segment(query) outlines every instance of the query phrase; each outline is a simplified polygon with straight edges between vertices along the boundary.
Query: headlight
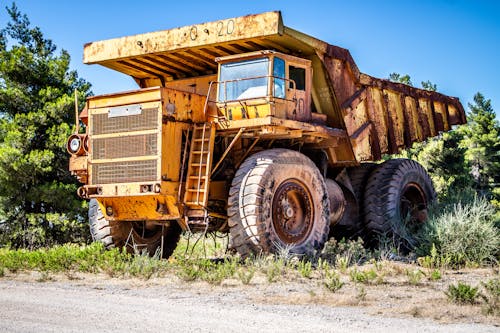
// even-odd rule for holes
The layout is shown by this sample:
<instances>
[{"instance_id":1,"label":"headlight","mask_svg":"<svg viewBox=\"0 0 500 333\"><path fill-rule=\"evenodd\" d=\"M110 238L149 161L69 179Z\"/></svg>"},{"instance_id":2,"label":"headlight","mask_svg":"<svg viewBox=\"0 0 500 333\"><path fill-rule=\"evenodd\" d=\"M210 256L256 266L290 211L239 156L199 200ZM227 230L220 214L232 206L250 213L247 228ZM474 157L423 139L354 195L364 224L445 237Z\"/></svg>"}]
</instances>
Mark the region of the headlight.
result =
<instances>
[{"instance_id":1,"label":"headlight","mask_svg":"<svg viewBox=\"0 0 500 333\"><path fill-rule=\"evenodd\" d=\"M75 137L71 139L69 145L70 151L74 153L78 152L79 148L80 148L81 142L79 138L77 137Z\"/></svg>"},{"instance_id":2,"label":"headlight","mask_svg":"<svg viewBox=\"0 0 500 333\"><path fill-rule=\"evenodd\" d=\"M84 135L83 135L74 134L69 137L67 144L67 149L70 154L82 155L84 152L83 145Z\"/></svg>"}]
</instances>

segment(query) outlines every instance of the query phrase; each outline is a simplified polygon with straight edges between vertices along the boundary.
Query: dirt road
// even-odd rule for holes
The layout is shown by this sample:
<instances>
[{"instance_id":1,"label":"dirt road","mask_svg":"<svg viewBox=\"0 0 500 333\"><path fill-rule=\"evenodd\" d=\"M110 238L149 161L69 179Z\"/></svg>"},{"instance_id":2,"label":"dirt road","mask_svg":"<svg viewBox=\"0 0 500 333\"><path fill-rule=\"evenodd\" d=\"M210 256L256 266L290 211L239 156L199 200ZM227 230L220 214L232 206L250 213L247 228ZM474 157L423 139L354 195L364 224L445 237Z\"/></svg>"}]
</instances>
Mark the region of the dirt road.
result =
<instances>
[{"instance_id":1,"label":"dirt road","mask_svg":"<svg viewBox=\"0 0 500 333\"><path fill-rule=\"evenodd\" d=\"M265 296L259 301L247 294L251 287L246 288L199 287L195 285L179 286L173 283L158 284L95 278L95 280L81 279L72 279L40 282L18 279L0 279L0 332L109 332L114 331L143 332L320 332L496 332L500 331L498 327L480 324L442 324L426 319L402 318L368 315L362 308L348 307L337 307L315 304L265 304ZM263 297L267 291L262 290Z\"/></svg>"}]
</instances>

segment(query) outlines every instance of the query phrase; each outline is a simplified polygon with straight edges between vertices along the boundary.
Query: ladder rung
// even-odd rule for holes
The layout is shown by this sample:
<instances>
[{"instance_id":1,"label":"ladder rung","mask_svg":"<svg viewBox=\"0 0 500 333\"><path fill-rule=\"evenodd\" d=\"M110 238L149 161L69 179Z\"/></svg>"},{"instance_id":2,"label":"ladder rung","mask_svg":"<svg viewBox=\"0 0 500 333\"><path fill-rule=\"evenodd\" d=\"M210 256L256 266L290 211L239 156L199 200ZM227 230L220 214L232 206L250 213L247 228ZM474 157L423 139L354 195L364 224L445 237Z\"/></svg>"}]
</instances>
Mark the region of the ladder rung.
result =
<instances>
[{"instance_id":1,"label":"ladder rung","mask_svg":"<svg viewBox=\"0 0 500 333\"><path fill-rule=\"evenodd\" d=\"M188 192L205 192L205 190L203 189L187 189Z\"/></svg>"},{"instance_id":2,"label":"ladder rung","mask_svg":"<svg viewBox=\"0 0 500 333\"><path fill-rule=\"evenodd\" d=\"M207 138L203 139L199 138L201 139L194 139L195 142L207 142L211 139Z\"/></svg>"},{"instance_id":3,"label":"ladder rung","mask_svg":"<svg viewBox=\"0 0 500 333\"><path fill-rule=\"evenodd\" d=\"M201 167L199 166L203 167L205 167L208 165L205 163L192 163L191 165L195 167Z\"/></svg>"},{"instance_id":4,"label":"ladder rung","mask_svg":"<svg viewBox=\"0 0 500 333\"><path fill-rule=\"evenodd\" d=\"M204 180L208 177L201 175L203 176L199 176L195 175L193 176L189 176L189 179L197 179Z\"/></svg>"},{"instance_id":5,"label":"ladder rung","mask_svg":"<svg viewBox=\"0 0 500 333\"><path fill-rule=\"evenodd\" d=\"M189 201L185 203L188 205L197 205L199 206L203 203L199 202L195 202Z\"/></svg>"}]
</instances>

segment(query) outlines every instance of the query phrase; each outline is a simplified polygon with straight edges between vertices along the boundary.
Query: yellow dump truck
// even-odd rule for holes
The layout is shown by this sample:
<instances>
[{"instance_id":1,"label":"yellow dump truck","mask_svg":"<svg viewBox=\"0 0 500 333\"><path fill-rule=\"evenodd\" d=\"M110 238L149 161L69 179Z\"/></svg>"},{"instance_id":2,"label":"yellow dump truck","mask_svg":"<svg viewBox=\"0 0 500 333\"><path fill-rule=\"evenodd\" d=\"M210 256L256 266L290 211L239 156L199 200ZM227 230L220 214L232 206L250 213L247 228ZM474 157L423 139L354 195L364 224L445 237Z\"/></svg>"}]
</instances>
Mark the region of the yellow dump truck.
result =
<instances>
[{"instance_id":1,"label":"yellow dump truck","mask_svg":"<svg viewBox=\"0 0 500 333\"><path fill-rule=\"evenodd\" d=\"M89 97L78 119L85 124L85 133L75 133L68 140L67 149L71 153L70 170L83 184L77 194L88 200L91 235L109 247L146 248L151 254L158 250L164 258L172 253L182 231L201 232L230 232L231 246L243 256L260 253L271 253L284 246L299 254L311 254L321 249L328 237L361 235L373 245L380 236L391 236L411 247L411 232L425 222L427 206L436 198L432 183L424 168L413 161L398 158L375 164L385 154L392 154L467 121L459 99L369 76L359 71L348 50L326 43L284 25L279 11L259 14L91 43L84 45L84 63L101 65L131 76L139 86L138 90Z\"/></svg>"}]
</instances>

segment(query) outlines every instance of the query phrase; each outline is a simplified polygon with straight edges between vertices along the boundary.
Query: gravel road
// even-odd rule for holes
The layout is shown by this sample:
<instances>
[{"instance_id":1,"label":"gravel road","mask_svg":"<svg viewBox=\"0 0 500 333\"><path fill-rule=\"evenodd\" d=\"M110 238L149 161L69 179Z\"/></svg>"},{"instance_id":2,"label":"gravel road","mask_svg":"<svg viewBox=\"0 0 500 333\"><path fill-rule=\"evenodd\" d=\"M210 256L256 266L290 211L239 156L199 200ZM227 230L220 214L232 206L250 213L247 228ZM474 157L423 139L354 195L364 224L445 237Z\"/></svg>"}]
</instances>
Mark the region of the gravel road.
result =
<instances>
[{"instance_id":1,"label":"gravel road","mask_svg":"<svg viewBox=\"0 0 500 333\"><path fill-rule=\"evenodd\" d=\"M0 332L112 332L116 331L137 332L276 332L456 332L500 332L499 327L477 324L441 324L425 319L403 318L392 318L385 316L373 316L366 314L361 308L345 307L332 307L313 304L303 305L288 305L255 303L244 291L235 288L219 288L200 290L195 286L178 288L174 285L145 285L137 286L110 282L92 283L77 281L37 282L2 279L0 283Z\"/></svg>"}]
</instances>

